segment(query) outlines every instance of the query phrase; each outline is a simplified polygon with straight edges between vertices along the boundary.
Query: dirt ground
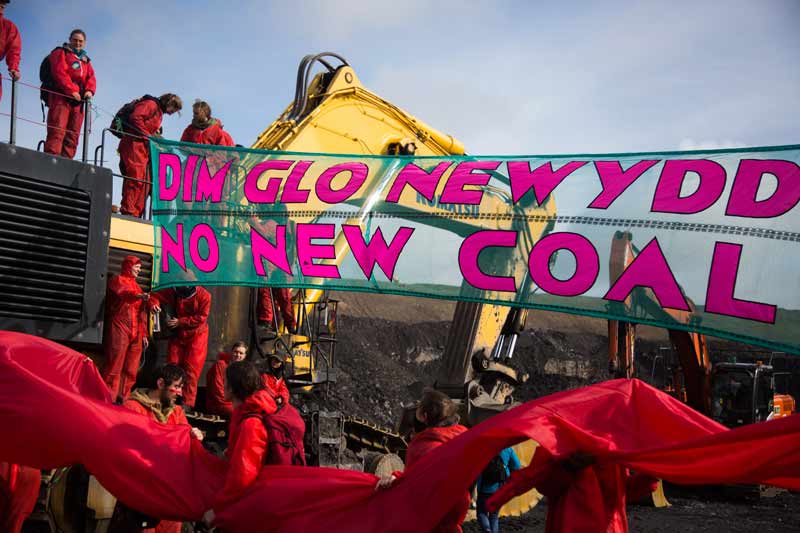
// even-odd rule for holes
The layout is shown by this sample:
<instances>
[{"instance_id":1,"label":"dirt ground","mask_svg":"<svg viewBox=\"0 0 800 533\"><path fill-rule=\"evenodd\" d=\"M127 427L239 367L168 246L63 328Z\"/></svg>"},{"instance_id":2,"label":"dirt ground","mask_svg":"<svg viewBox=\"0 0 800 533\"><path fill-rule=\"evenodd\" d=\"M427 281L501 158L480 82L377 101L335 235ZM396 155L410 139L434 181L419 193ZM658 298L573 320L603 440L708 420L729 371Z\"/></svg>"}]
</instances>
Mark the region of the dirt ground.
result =
<instances>
[{"instance_id":1,"label":"dirt ground","mask_svg":"<svg viewBox=\"0 0 800 533\"><path fill-rule=\"evenodd\" d=\"M439 366L455 304L451 302L403 297L356 294L336 294L340 299L337 350L338 381L326 399L318 392L316 400L329 408L358 416L387 427L394 427L403 405L414 402L424 387L432 384ZM608 379L606 351L606 323L599 319L536 311L529 314L526 329L519 339L514 364L530 375L530 379L516 395L522 401ZM637 505L628 507L630 530L636 532L681 532L720 531L743 532L800 531L800 494L787 492L755 502L730 501L696 494L675 488L667 488L667 494L672 506L666 510ZM669 344L665 331L641 326L637 331L637 353L643 354L637 371L645 378L650 376L653 359ZM522 517L502 519L502 529L508 531L544 531L546 501ZM724 350L730 348L730 344L712 340L712 349ZM480 531L476 523L465 524L465 531L474 532Z\"/></svg>"}]
</instances>

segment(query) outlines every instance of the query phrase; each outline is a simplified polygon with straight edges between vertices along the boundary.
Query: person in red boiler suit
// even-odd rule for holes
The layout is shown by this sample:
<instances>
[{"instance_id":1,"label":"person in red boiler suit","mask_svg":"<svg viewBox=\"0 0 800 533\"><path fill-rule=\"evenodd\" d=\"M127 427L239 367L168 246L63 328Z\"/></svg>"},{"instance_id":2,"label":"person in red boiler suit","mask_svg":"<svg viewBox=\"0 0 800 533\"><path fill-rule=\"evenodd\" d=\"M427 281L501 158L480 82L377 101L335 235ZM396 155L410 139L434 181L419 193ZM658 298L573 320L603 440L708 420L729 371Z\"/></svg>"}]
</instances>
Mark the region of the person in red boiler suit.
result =
<instances>
[{"instance_id":1,"label":"person in red boiler suit","mask_svg":"<svg viewBox=\"0 0 800 533\"><path fill-rule=\"evenodd\" d=\"M150 300L148 293L143 292L136 280L141 270L141 261L137 256L129 255L123 260L121 273L110 278L108 285L106 306L109 314L108 318L109 322L104 344L105 362L103 377L115 399L126 399L135 382L143 350L148 347L147 311L155 306L156 302Z\"/></svg>"},{"instance_id":2,"label":"person in red boiler suit","mask_svg":"<svg viewBox=\"0 0 800 533\"><path fill-rule=\"evenodd\" d=\"M0 61L5 59L10 76L14 81L20 78L19 68L21 55L21 39L18 29L14 23L4 17L5 6L9 3L9 0L0 0ZM2 86L0 86L0 97L2 94Z\"/></svg>"},{"instance_id":3,"label":"person in red boiler suit","mask_svg":"<svg viewBox=\"0 0 800 533\"><path fill-rule=\"evenodd\" d=\"M167 319L167 326L175 330L175 334L169 339L168 348L168 362L181 366L185 371L187 376L184 387L185 405L193 410L195 404L198 380L207 356L208 328L207 323L211 305L211 294L202 287L195 286L164 289L154 294L159 303L168 303L175 310L176 316ZM155 305L156 311L160 311L160 305Z\"/></svg>"},{"instance_id":4,"label":"person in red boiler suit","mask_svg":"<svg viewBox=\"0 0 800 533\"><path fill-rule=\"evenodd\" d=\"M119 144L120 164L120 171L123 176L134 179L125 179L123 183L122 198L120 209L121 213L141 218L143 216L146 199L150 193L148 137L160 135L162 120L164 114L170 115L181 110L182 104L180 97L171 93L167 93L156 99L144 97L137 102L123 127L123 134Z\"/></svg>"},{"instance_id":5,"label":"person in red boiler suit","mask_svg":"<svg viewBox=\"0 0 800 533\"><path fill-rule=\"evenodd\" d=\"M76 29L71 32L68 43L52 51L49 57L50 72L54 83L54 92L47 93L48 114L47 119L47 136L44 148L44 152L72 159L75 154L84 117L83 99L91 99L96 92L96 83L95 74L89 58L84 49L86 36L82 30Z\"/></svg>"},{"instance_id":6,"label":"person in red boiler suit","mask_svg":"<svg viewBox=\"0 0 800 533\"><path fill-rule=\"evenodd\" d=\"M193 105L193 119L190 125L186 127L180 140L183 142L189 142L197 144L202 144L224 146L234 146L233 140L229 133L224 130L221 122L217 119L211 116L211 109L208 103L198 100Z\"/></svg>"},{"instance_id":7,"label":"person in red boiler suit","mask_svg":"<svg viewBox=\"0 0 800 533\"><path fill-rule=\"evenodd\" d=\"M263 384L267 390L271 393L277 404L284 405L289 403L290 394L284 378L284 374L286 355L283 351L279 351L268 356L268 366L267 371L261 374Z\"/></svg>"},{"instance_id":8,"label":"person in red boiler suit","mask_svg":"<svg viewBox=\"0 0 800 533\"><path fill-rule=\"evenodd\" d=\"M206 412L210 414L215 414L223 416L230 417L233 409L231 402L225 398L225 374L229 363L242 361L246 358L248 346L244 341L237 341L232 347L230 353L220 353L218 361L210 368L206 377Z\"/></svg>"}]
</instances>

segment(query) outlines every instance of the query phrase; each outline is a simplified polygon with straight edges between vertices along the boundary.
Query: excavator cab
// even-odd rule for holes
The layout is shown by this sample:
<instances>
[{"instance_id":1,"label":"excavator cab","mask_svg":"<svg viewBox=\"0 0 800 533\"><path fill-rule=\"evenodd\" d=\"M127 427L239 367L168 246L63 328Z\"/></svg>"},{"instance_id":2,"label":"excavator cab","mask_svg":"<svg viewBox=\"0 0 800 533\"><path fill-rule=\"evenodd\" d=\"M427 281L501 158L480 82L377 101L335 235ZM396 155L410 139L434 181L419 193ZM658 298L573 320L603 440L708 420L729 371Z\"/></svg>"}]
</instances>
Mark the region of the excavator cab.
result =
<instances>
[{"instance_id":1,"label":"excavator cab","mask_svg":"<svg viewBox=\"0 0 800 533\"><path fill-rule=\"evenodd\" d=\"M712 383L711 414L712 418L726 426L732 428L747 424L765 421L773 410L774 385L773 370L769 365L745 363L720 363L714 366L711 379Z\"/></svg>"}]
</instances>

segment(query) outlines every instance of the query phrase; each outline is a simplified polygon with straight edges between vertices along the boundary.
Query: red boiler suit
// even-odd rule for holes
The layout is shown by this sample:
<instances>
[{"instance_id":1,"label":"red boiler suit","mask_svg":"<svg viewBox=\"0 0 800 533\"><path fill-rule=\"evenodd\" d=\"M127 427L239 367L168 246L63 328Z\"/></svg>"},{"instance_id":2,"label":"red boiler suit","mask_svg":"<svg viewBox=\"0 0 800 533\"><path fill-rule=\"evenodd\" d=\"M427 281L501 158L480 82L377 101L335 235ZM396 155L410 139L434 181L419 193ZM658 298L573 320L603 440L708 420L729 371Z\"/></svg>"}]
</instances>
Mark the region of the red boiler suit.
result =
<instances>
[{"instance_id":1,"label":"red boiler suit","mask_svg":"<svg viewBox=\"0 0 800 533\"><path fill-rule=\"evenodd\" d=\"M226 400L224 391L226 370L231 358L231 353L220 352L218 361L209 369L206 378L206 412L210 414L215 414L230 417L233 410L232 403Z\"/></svg>"},{"instance_id":2,"label":"red boiler suit","mask_svg":"<svg viewBox=\"0 0 800 533\"><path fill-rule=\"evenodd\" d=\"M21 38L17 26L11 21L5 18L0 13L0 61L5 60L9 71L15 71L19 72L19 67L21 55ZM0 86L0 98L2 95L2 86Z\"/></svg>"},{"instance_id":3,"label":"red boiler suit","mask_svg":"<svg viewBox=\"0 0 800 533\"><path fill-rule=\"evenodd\" d=\"M459 424L449 426L428 428L415 435L409 444L406 454L406 462L405 469L409 470L426 455L441 445L466 432L467 428ZM461 525L465 518L469 508L471 497L470 492L465 492L462 500L447 513L432 531L436 533L462 533ZM394 472L395 476L402 477L402 472Z\"/></svg>"},{"instance_id":4,"label":"red boiler suit","mask_svg":"<svg viewBox=\"0 0 800 533\"><path fill-rule=\"evenodd\" d=\"M90 91L94 95L96 91L96 83L95 74L89 58L83 50L79 53L75 52L65 43L63 46L52 51L49 57L50 69L55 85L54 90L61 94L48 93L47 137L44 147L44 152L72 159L75 154L84 118L82 103L68 95L79 93L82 99L86 91Z\"/></svg>"},{"instance_id":5,"label":"red boiler suit","mask_svg":"<svg viewBox=\"0 0 800 533\"><path fill-rule=\"evenodd\" d=\"M11 533L19 533L25 520L31 513L36 503L39 493L41 478L41 470L4 462L0 462L0 531Z\"/></svg>"},{"instance_id":6,"label":"red boiler suit","mask_svg":"<svg viewBox=\"0 0 800 533\"><path fill-rule=\"evenodd\" d=\"M181 142L189 142L197 144L202 144L222 146L234 146L233 140L230 134L224 130L221 122L217 119L211 118L206 127L202 127L198 126L193 123L186 127L181 137Z\"/></svg>"},{"instance_id":7,"label":"red boiler suit","mask_svg":"<svg viewBox=\"0 0 800 533\"><path fill-rule=\"evenodd\" d=\"M296 323L291 298L291 290L288 288L276 288L259 288L258 293L257 316L258 321L267 323L275 327L273 320L273 295L276 303L282 315L285 327L293 332L296 328ZM273 220L267 220L262 222L255 218L251 218L251 225L262 235L270 239L274 239L276 234L277 222Z\"/></svg>"},{"instance_id":8,"label":"red boiler suit","mask_svg":"<svg viewBox=\"0 0 800 533\"><path fill-rule=\"evenodd\" d=\"M207 356L208 328L207 320L210 312L211 294L202 287L197 286L194 294L188 298L179 298L174 289L166 289L156 293L156 298L160 301L170 304L174 308L178 321L177 332L169 339L168 350L168 363L177 364L183 368L187 375L183 390L186 405L194 409L198 380Z\"/></svg>"},{"instance_id":9,"label":"red boiler suit","mask_svg":"<svg viewBox=\"0 0 800 533\"><path fill-rule=\"evenodd\" d=\"M132 397L123 404L127 409L149 417L154 421L170 425L188 424L185 414L180 406L173 406L165 410L161 406L160 402L154 401L149 398L146 390L137 389ZM141 530L142 533L181 533L181 522L177 522L162 520L155 528L149 529Z\"/></svg>"},{"instance_id":10,"label":"red boiler suit","mask_svg":"<svg viewBox=\"0 0 800 533\"><path fill-rule=\"evenodd\" d=\"M281 377L277 377L270 373L262 373L261 376L263 385L271 392L273 397L282 399L282 405L288 404L290 395L285 380Z\"/></svg>"},{"instance_id":11,"label":"red boiler suit","mask_svg":"<svg viewBox=\"0 0 800 533\"><path fill-rule=\"evenodd\" d=\"M128 179L124 180L120 213L138 217L143 217L146 198L150 194L149 157L148 137L157 133L161 127L163 112L158 102L150 99L142 99L135 106L129 117L128 123L124 128L124 132L131 135L123 135L120 141L118 150L120 155L120 171L123 176L134 178L138 181Z\"/></svg>"},{"instance_id":12,"label":"red boiler suit","mask_svg":"<svg viewBox=\"0 0 800 533\"><path fill-rule=\"evenodd\" d=\"M277 406L268 391L262 389L249 397L238 407L234 409L230 425L228 447L225 453L229 463L224 485L217 495L213 507L216 514L229 504L237 500L257 478L263 466L268 447L268 438L267 431L260 417L245 417L246 415L263 413L272 414L277 410Z\"/></svg>"},{"instance_id":13,"label":"red boiler suit","mask_svg":"<svg viewBox=\"0 0 800 533\"><path fill-rule=\"evenodd\" d=\"M141 359L143 348L143 339L147 337L147 311L156 303L152 301L147 303L140 298L143 292L132 273L133 266L142 262L135 256L127 256L123 261L121 274L113 277L109 280L107 293L108 327L104 341L105 365L103 377L111 392L113 398L127 398L135 382Z\"/></svg>"}]
</instances>

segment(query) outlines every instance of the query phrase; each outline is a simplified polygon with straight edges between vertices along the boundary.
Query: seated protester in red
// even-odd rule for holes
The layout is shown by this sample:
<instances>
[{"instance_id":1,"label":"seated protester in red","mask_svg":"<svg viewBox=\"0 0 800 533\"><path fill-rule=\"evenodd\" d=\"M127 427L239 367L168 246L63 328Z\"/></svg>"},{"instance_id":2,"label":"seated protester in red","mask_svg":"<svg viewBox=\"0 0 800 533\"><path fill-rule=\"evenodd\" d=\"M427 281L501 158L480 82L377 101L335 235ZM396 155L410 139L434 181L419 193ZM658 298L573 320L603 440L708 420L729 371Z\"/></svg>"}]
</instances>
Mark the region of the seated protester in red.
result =
<instances>
[{"instance_id":1,"label":"seated protester in red","mask_svg":"<svg viewBox=\"0 0 800 533\"><path fill-rule=\"evenodd\" d=\"M220 352L218 361L209 369L206 378L206 413L215 414L227 417L231 416L233 408L231 402L225 398L225 374L229 363L242 361L246 358L248 346L244 341L239 341L233 344L230 353Z\"/></svg>"},{"instance_id":2,"label":"seated protester in red","mask_svg":"<svg viewBox=\"0 0 800 533\"><path fill-rule=\"evenodd\" d=\"M118 150L120 157L120 171L123 176L134 179L124 179L120 212L124 214L139 217L143 216L147 196L150 194L149 161L149 136L160 136L163 114L171 115L182 110L182 101L178 95L167 93L157 98L146 95L132 103L132 108L121 125L122 131Z\"/></svg>"},{"instance_id":3,"label":"seated protester in red","mask_svg":"<svg viewBox=\"0 0 800 533\"><path fill-rule=\"evenodd\" d=\"M277 411L277 406L269 391L265 390L257 367L248 360L229 364L226 371L226 397L231 400L234 408L230 423L228 447L225 453L229 463L224 485L218 494L212 508L205 513L204 520L208 523L213 522L215 514L242 496L246 490L257 478L261 470L268 452L268 434L262 418L265 415L271 415Z\"/></svg>"},{"instance_id":4,"label":"seated protester in red","mask_svg":"<svg viewBox=\"0 0 800 533\"><path fill-rule=\"evenodd\" d=\"M38 499L42 474L40 470L29 467L4 462L0 462L0 531L7 533L19 533L25 520L31 513Z\"/></svg>"},{"instance_id":5,"label":"seated protester in red","mask_svg":"<svg viewBox=\"0 0 800 533\"><path fill-rule=\"evenodd\" d=\"M17 26L11 21L4 17L5 6L9 3L10 0L0 0L0 61L5 59L11 79L16 80L20 78L19 68L21 55L21 38ZM2 87L0 84L0 97L2 94Z\"/></svg>"},{"instance_id":6,"label":"seated protester in red","mask_svg":"<svg viewBox=\"0 0 800 533\"><path fill-rule=\"evenodd\" d=\"M188 425L187 419L181 407L175 404L176 398L180 395L186 379L186 373L181 368L173 364L166 364L156 370L153 380L153 387L148 389L135 389L130 397L123 405L130 410L149 417L153 420L164 424L177 425ZM139 530L143 532L166 533L181 533L181 522L161 521L155 528ZM118 505L114 512L115 516L112 521L125 520L121 516L131 512L122 505ZM203 433L198 428L191 428L191 437L203 441Z\"/></svg>"},{"instance_id":7,"label":"seated protester in red","mask_svg":"<svg viewBox=\"0 0 800 533\"><path fill-rule=\"evenodd\" d=\"M233 140L229 133L224 130L222 124L218 119L211 116L211 109L208 103L197 99L193 105L193 118L191 124L187 126L182 135L180 140L183 142L189 142L197 144L203 144L223 146L234 146Z\"/></svg>"},{"instance_id":8,"label":"seated protester in red","mask_svg":"<svg viewBox=\"0 0 800 533\"><path fill-rule=\"evenodd\" d=\"M578 451L566 459L557 461L544 449L538 448L533 460L541 465L537 470L534 487L547 498L546 533L554 533L564 531L601 531L611 533L624 533L628 531L626 508L627 501L639 501L657 489L658 480L646 474L632 474L626 467L613 463L597 463L594 456ZM599 490L602 495L598 498L586 497ZM587 504L599 501L603 503L602 507Z\"/></svg>"},{"instance_id":9,"label":"seated protester in red","mask_svg":"<svg viewBox=\"0 0 800 533\"><path fill-rule=\"evenodd\" d=\"M282 351L278 351L269 355L267 359L268 361L266 371L262 372L261 376L264 386L271 392L273 397L278 405L284 405L289 403L290 395L284 376L286 353Z\"/></svg>"},{"instance_id":10,"label":"seated protester in red","mask_svg":"<svg viewBox=\"0 0 800 533\"><path fill-rule=\"evenodd\" d=\"M459 417L456 413L456 406L448 396L438 391L429 389L424 392L416 411L416 420L426 428L414 435L407 449L405 470L413 469L415 464L427 454L448 441L467 431L465 426L458 424ZM465 492L462 500L446 514L432 531L439 533L462 533L461 525L465 518L469 508L471 497L469 492ZM391 476L380 479L375 488L383 489L391 487L397 480L402 478L402 472L395 472Z\"/></svg>"},{"instance_id":11,"label":"seated protester in red","mask_svg":"<svg viewBox=\"0 0 800 533\"><path fill-rule=\"evenodd\" d=\"M53 50L49 57L49 80L43 82L43 88L52 92L46 93L48 109L47 126L47 136L44 148L44 152L72 159L75 154L84 118L82 100L92 98L96 92L96 82L94 70L84 47L86 40L85 32L76 28L70 33L69 42Z\"/></svg>"}]
</instances>

